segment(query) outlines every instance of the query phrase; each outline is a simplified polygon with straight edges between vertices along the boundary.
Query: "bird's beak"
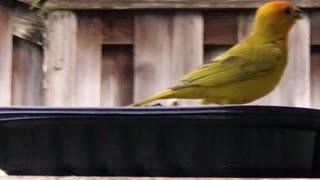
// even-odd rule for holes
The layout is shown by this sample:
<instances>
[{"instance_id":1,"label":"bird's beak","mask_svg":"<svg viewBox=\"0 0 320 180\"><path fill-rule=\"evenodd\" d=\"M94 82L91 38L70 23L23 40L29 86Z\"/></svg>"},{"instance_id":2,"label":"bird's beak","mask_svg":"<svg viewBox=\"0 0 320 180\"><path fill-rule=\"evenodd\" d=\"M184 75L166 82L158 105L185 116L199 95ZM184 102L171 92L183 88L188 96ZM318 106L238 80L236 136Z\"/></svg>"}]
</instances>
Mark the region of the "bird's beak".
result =
<instances>
[{"instance_id":1,"label":"bird's beak","mask_svg":"<svg viewBox=\"0 0 320 180\"><path fill-rule=\"evenodd\" d=\"M304 13L301 9L297 8L296 8L293 17L294 15L294 18L298 19L302 19L304 17Z\"/></svg>"}]
</instances>

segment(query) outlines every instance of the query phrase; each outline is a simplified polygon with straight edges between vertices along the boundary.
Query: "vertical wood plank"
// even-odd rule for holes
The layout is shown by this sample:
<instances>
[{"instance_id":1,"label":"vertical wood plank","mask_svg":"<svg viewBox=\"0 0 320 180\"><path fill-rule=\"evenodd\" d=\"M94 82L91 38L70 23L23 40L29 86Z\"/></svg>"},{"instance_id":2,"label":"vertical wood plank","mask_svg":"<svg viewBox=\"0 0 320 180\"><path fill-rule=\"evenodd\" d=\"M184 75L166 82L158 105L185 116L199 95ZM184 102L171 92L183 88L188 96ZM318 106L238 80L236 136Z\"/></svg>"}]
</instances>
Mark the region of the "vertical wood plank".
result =
<instances>
[{"instance_id":1,"label":"vertical wood plank","mask_svg":"<svg viewBox=\"0 0 320 180\"><path fill-rule=\"evenodd\" d=\"M152 95L165 89L168 87L171 81L170 72L171 61L170 57L171 45L171 36L172 32L171 25L171 15L163 13L149 12L144 12L136 15L135 18L134 55L135 53L134 62L134 101L137 101Z\"/></svg>"},{"instance_id":2,"label":"vertical wood plank","mask_svg":"<svg viewBox=\"0 0 320 180\"><path fill-rule=\"evenodd\" d=\"M237 27L238 31L237 32L238 42L242 40L250 34L252 30L253 20L254 22L255 11L251 11L247 10L248 11L241 11L238 16L237 21L238 19Z\"/></svg>"},{"instance_id":3,"label":"vertical wood plank","mask_svg":"<svg viewBox=\"0 0 320 180\"><path fill-rule=\"evenodd\" d=\"M171 77L169 86L173 86L176 85L181 77L195 68L200 66L203 62L203 26L203 18L200 12L191 12L179 11L174 14L172 27L173 29L172 36L171 63L169 67L171 69L170 76ZM174 102L178 105L196 105L198 101L192 101L181 100Z\"/></svg>"},{"instance_id":4,"label":"vertical wood plank","mask_svg":"<svg viewBox=\"0 0 320 180\"><path fill-rule=\"evenodd\" d=\"M133 51L132 46L105 46L103 49L102 73L101 98L101 106L121 106L130 104L133 100L133 63L132 59L133 55Z\"/></svg>"},{"instance_id":5,"label":"vertical wood plank","mask_svg":"<svg viewBox=\"0 0 320 180\"><path fill-rule=\"evenodd\" d=\"M320 108L320 58L320 36L319 32L320 28L320 11L316 10L311 13L311 44L313 44L316 46L312 46L311 55L311 70L310 68L311 74L311 91L312 107L315 108Z\"/></svg>"},{"instance_id":6,"label":"vertical wood plank","mask_svg":"<svg viewBox=\"0 0 320 180\"><path fill-rule=\"evenodd\" d=\"M102 46L101 42L102 34L102 25L100 17L94 15L80 14L78 16L77 46L77 53L76 74L74 104L76 106L100 106L101 82L101 78Z\"/></svg>"},{"instance_id":7,"label":"vertical wood plank","mask_svg":"<svg viewBox=\"0 0 320 180\"><path fill-rule=\"evenodd\" d=\"M48 30L47 39L47 46L45 50L45 95L45 105L52 106L73 106L74 89L73 88L74 84L76 60L77 24L77 19L75 14L71 12L67 11L54 11L48 15L47 21L48 25L47 26Z\"/></svg>"},{"instance_id":8,"label":"vertical wood plank","mask_svg":"<svg viewBox=\"0 0 320 180\"><path fill-rule=\"evenodd\" d=\"M12 72L12 31L11 14L10 10L7 6L0 5L0 55L1 59L0 64L0 85L1 89L0 94L0 106L7 106L11 105L12 96L11 93L11 86L12 78L11 80Z\"/></svg>"},{"instance_id":9,"label":"vertical wood plank","mask_svg":"<svg viewBox=\"0 0 320 180\"><path fill-rule=\"evenodd\" d=\"M171 66L170 64L171 72L171 85L175 85L178 79L186 73L190 72L193 69L203 64L203 20L201 14L198 12L186 12L180 11L175 14L173 18L173 28L172 39Z\"/></svg>"},{"instance_id":10,"label":"vertical wood plank","mask_svg":"<svg viewBox=\"0 0 320 180\"><path fill-rule=\"evenodd\" d=\"M315 108L320 108L320 50L319 46L315 47L312 48L311 55L311 91L312 107Z\"/></svg>"},{"instance_id":11,"label":"vertical wood plank","mask_svg":"<svg viewBox=\"0 0 320 180\"><path fill-rule=\"evenodd\" d=\"M204 12L204 44L209 45L231 45L236 43L237 41L237 14L235 11L221 10L214 10L216 11L209 10L211 11Z\"/></svg>"},{"instance_id":12,"label":"vertical wood plank","mask_svg":"<svg viewBox=\"0 0 320 180\"><path fill-rule=\"evenodd\" d=\"M310 91L310 35L310 20L307 15L303 20L299 20L291 32L289 38L289 48L288 65L286 71L282 80L279 86L280 92L280 97L281 105L293 106L302 107L310 107L311 102Z\"/></svg>"},{"instance_id":13,"label":"vertical wood plank","mask_svg":"<svg viewBox=\"0 0 320 180\"><path fill-rule=\"evenodd\" d=\"M134 67L135 71L134 88L134 97L135 101L140 100L146 97L154 94L176 84L181 76L190 71L196 67L201 65L203 61L203 20L201 14L198 12L185 12L181 11L174 14L159 14L161 13L143 14L137 15L135 21L135 62ZM185 102L179 101L183 104L190 104Z\"/></svg>"},{"instance_id":14,"label":"vertical wood plank","mask_svg":"<svg viewBox=\"0 0 320 180\"><path fill-rule=\"evenodd\" d=\"M110 11L112 12L107 13L109 12L104 13L103 18L102 16L103 26L103 30L102 35L103 33L102 42L104 44L133 44L133 25L134 27L133 18L133 13L129 11Z\"/></svg>"},{"instance_id":15,"label":"vertical wood plank","mask_svg":"<svg viewBox=\"0 0 320 180\"><path fill-rule=\"evenodd\" d=\"M43 45L44 35L46 33L45 22L45 17L44 13L35 13L34 11L30 11L30 9L25 5L21 3L16 3L14 6L12 14L12 18L13 34L14 36L19 37L28 41L30 41L39 45Z\"/></svg>"},{"instance_id":16,"label":"vertical wood plank","mask_svg":"<svg viewBox=\"0 0 320 180\"><path fill-rule=\"evenodd\" d=\"M13 83L12 81L13 87L13 92L12 90L13 95L12 104L19 106L39 106L43 105L43 98L42 79L43 81L42 64L43 60L42 51L41 47L27 41L19 38L14 38L13 59Z\"/></svg>"},{"instance_id":17,"label":"vertical wood plank","mask_svg":"<svg viewBox=\"0 0 320 180\"><path fill-rule=\"evenodd\" d=\"M317 10L312 11L310 16L311 20L311 44L314 45L320 45L320 35L319 31L320 29L320 12L317 8Z\"/></svg>"}]
</instances>

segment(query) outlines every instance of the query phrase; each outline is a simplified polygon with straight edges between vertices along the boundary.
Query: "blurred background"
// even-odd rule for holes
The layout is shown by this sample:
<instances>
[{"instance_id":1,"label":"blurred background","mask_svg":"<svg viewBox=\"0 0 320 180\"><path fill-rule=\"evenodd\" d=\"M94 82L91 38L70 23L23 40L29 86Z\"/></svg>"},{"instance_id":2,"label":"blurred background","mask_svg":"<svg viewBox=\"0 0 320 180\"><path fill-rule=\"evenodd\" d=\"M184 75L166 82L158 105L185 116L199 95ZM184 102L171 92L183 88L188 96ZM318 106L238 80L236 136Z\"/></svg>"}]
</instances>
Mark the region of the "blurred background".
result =
<instances>
[{"instance_id":1,"label":"blurred background","mask_svg":"<svg viewBox=\"0 0 320 180\"><path fill-rule=\"evenodd\" d=\"M45 12L41 10L30 10L31 0L11 0L6 2L0 1L0 77L0 106L59 106L76 107L80 106L93 107L103 106L105 107L126 105L154 94L176 84L181 76L193 69L210 60L241 40L250 32L255 9L269 0L173 0L169 2L160 0L128 1L115 1L109 0L97 1L75 0L50 0L44 3L43 7L50 10ZM299 21L290 34L289 64L281 83L276 90L264 98L251 104L308 107L320 108L320 1L306 0L302 1L290 0L303 9L307 15L303 20ZM178 105L196 105L198 102L178 101Z\"/></svg>"}]
</instances>

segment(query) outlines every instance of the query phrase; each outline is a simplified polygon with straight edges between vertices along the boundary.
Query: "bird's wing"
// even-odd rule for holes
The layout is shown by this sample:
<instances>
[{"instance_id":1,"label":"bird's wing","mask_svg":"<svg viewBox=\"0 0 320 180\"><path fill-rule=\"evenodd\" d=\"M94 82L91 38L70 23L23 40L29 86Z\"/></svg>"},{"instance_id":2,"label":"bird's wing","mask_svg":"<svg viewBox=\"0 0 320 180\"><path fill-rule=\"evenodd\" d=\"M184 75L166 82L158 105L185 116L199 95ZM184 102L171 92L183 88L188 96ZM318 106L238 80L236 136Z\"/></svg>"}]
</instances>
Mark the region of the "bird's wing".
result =
<instances>
[{"instance_id":1,"label":"bird's wing","mask_svg":"<svg viewBox=\"0 0 320 180\"><path fill-rule=\"evenodd\" d=\"M249 58L243 55L242 56L236 55L224 55L219 58L212 61L202 66L188 74L184 76L181 80L181 84L174 88L179 88L191 86L201 86L214 87L241 81L251 79L260 76L262 76L274 70L277 65L281 59L282 55L281 49L277 48L266 48L260 50L258 55L253 57Z\"/></svg>"}]
</instances>

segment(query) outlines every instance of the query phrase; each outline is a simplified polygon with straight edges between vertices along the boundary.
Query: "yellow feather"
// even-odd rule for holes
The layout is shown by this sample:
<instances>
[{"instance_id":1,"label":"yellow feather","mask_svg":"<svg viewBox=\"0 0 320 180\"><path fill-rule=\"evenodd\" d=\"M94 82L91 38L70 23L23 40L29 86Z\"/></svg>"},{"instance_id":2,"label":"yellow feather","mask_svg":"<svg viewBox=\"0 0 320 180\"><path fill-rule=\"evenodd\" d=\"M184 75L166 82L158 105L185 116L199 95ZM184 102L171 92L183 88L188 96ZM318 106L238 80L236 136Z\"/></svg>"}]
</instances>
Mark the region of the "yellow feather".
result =
<instances>
[{"instance_id":1,"label":"yellow feather","mask_svg":"<svg viewBox=\"0 0 320 180\"><path fill-rule=\"evenodd\" d=\"M156 95L149 98L143 100L139 102L129 105L130 106L140 106L144 104L146 104L150 102L154 101L158 99L170 98L170 97L173 93L173 91L169 89L170 90L167 90Z\"/></svg>"},{"instance_id":2,"label":"yellow feather","mask_svg":"<svg viewBox=\"0 0 320 180\"><path fill-rule=\"evenodd\" d=\"M244 40L208 63L196 69L182 78L180 84L161 93L137 103L132 106L139 106L158 99L174 98L189 99L202 99L204 104L242 104L251 102L264 96L271 92L279 83L287 64L287 49L288 33L299 16L295 13L299 12L290 3L281 1L273 1L259 8L256 15L252 33Z\"/></svg>"}]
</instances>

